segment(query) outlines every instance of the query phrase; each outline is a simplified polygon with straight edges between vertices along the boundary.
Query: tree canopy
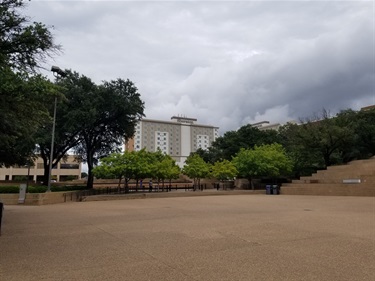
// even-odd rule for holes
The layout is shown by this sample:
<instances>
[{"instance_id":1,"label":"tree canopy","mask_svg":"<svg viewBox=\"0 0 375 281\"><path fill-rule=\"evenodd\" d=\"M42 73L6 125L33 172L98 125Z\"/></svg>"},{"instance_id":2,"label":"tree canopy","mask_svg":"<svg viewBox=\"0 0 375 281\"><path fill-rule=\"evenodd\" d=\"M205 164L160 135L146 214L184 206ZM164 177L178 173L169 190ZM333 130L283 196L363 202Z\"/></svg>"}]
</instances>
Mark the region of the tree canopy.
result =
<instances>
[{"instance_id":1,"label":"tree canopy","mask_svg":"<svg viewBox=\"0 0 375 281\"><path fill-rule=\"evenodd\" d=\"M212 176L221 181L228 180L233 180L233 178L237 176L238 172L233 162L225 159L222 161L216 161L212 167Z\"/></svg>"},{"instance_id":2,"label":"tree canopy","mask_svg":"<svg viewBox=\"0 0 375 281\"><path fill-rule=\"evenodd\" d=\"M200 180L205 177L209 175L210 171L210 164L206 163L198 154L193 154L192 154L188 157L182 170L182 173L186 175L190 178L193 179L194 185L194 190L198 187L200 186Z\"/></svg>"},{"instance_id":3,"label":"tree canopy","mask_svg":"<svg viewBox=\"0 0 375 281\"><path fill-rule=\"evenodd\" d=\"M207 150L198 150L197 153L207 162L213 164L218 161L225 160L223 159L231 160L234 155L238 153L241 148L247 149L252 148L256 145L276 143L280 142L279 136L278 132L274 130L270 130L262 131L252 125L248 124L248 125L243 126L236 131L229 131L225 133L222 137L217 138Z\"/></svg>"},{"instance_id":4,"label":"tree canopy","mask_svg":"<svg viewBox=\"0 0 375 281\"><path fill-rule=\"evenodd\" d=\"M56 90L53 86L45 77L35 74L35 70L42 67L41 63L48 57L59 51L60 47L53 42L51 30L41 23L31 23L27 17L21 15L20 11L25 5L23 1L15 0L2 0L0 4L0 166L7 166L16 164L22 165L30 161L34 154L35 146L34 132L48 120L48 101L51 95L55 94Z\"/></svg>"},{"instance_id":5,"label":"tree canopy","mask_svg":"<svg viewBox=\"0 0 375 281\"><path fill-rule=\"evenodd\" d=\"M25 7L24 1L16 0L2 0L0 4L0 68L2 69L8 67L14 70L23 71L35 71L36 68L40 68L42 63L46 61L46 58L50 57L60 51L61 47L54 43L53 37L50 26L49 28L42 23L36 22L31 23L28 17L21 15L20 10Z\"/></svg>"},{"instance_id":6,"label":"tree canopy","mask_svg":"<svg viewBox=\"0 0 375 281\"><path fill-rule=\"evenodd\" d=\"M253 186L252 179L254 178L269 177L277 177L281 175L285 175L291 172L293 167L292 162L288 157L283 147L279 144L273 143L275 144L268 144L259 146L255 146L254 149L241 149L233 159L233 162L236 167L238 171L240 176L248 179L251 185Z\"/></svg>"},{"instance_id":7,"label":"tree canopy","mask_svg":"<svg viewBox=\"0 0 375 281\"><path fill-rule=\"evenodd\" d=\"M27 75L11 71L10 68L4 68L0 73L0 166L23 165L30 161L34 157L36 141L34 137L37 129L50 120L48 109L48 105L46 102L56 90L50 82L40 75L36 75L29 77Z\"/></svg>"},{"instance_id":8,"label":"tree canopy","mask_svg":"<svg viewBox=\"0 0 375 281\"><path fill-rule=\"evenodd\" d=\"M79 134L80 141L75 148L76 152L83 157L88 166L88 187L91 188L93 183L92 169L98 162L100 158L109 154L114 151L118 151L120 145L134 135L136 123L144 116L144 103L141 99L138 90L130 80L117 79L109 82L105 82L98 87L97 91L91 93L86 96L87 107L83 109L87 114L86 118L82 118L84 125Z\"/></svg>"},{"instance_id":9,"label":"tree canopy","mask_svg":"<svg viewBox=\"0 0 375 281\"><path fill-rule=\"evenodd\" d=\"M106 157L102 158L99 165L93 169L93 173L96 177L103 178L113 177L119 179L119 187L122 179L124 179L125 191L128 192L128 183L133 178L136 182L136 187L137 189L139 180L147 178L156 178L158 181L158 185L162 180L163 184L165 179L171 179L179 177L180 170L173 159L169 156L161 153L161 151L153 152L149 152L144 149L137 151L126 151L123 153L114 153Z\"/></svg>"}]
</instances>

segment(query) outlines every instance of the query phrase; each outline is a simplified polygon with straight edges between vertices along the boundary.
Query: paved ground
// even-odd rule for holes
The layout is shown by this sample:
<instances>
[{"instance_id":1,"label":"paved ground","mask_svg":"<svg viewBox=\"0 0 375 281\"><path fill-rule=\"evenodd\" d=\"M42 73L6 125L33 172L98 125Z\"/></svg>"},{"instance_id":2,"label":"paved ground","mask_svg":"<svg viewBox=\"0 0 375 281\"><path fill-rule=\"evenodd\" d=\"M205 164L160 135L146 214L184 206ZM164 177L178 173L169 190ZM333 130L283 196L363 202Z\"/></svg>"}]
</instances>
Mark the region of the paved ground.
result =
<instances>
[{"instance_id":1,"label":"paved ground","mask_svg":"<svg viewBox=\"0 0 375 281\"><path fill-rule=\"evenodd\" d=\"M203 280L330 280L375 280L375 198L365 197L340 197L241 195L188 197L70 203L42 206L6 206L3 220L2 235L0 239L0 281L23 280L122 280L155 280L168 281Z\"/></svg>"}]
</instances>

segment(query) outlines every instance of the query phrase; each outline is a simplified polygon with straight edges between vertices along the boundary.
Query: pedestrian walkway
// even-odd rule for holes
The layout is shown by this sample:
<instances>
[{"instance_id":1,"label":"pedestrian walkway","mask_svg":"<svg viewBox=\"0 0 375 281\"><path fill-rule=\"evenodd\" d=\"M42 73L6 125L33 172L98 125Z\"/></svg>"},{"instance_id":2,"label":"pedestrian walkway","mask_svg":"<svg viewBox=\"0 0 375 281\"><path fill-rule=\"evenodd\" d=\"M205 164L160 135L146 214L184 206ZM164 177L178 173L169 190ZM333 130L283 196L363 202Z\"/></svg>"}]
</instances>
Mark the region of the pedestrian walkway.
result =
<instances>
[{"instance_id":1,"label":"pedestrian walkway","mask_svg":"<svg viewBox=\"0 0 375 281\"><path fill-rule=\"evenodd\" d=\"M5 206L2 231L0 238L0 280L13 281L108 280L131 281L156 280L164 281L273 280L327 280L332 281L375 280L375 198L363 197L275 196L255 195L241 195L159 198L140 200L125 200L82 202L37 206Z\"/></svg>"}]
</instances>

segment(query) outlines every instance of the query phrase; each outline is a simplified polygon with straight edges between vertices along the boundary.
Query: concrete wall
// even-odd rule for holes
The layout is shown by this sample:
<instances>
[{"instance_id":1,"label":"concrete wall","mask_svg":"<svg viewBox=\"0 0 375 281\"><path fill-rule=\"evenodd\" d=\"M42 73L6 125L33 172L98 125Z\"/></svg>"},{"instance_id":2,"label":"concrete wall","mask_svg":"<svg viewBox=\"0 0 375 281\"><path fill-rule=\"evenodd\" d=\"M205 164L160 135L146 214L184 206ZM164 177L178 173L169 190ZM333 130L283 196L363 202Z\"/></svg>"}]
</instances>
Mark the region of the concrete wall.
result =
<instances>
[{"instance_id":1,"label":"concrete wall","mask_svg":"<svg viewBox=\"0 0 375 281\"><path fill-rule=\"evenodd\" d=\"M283 184L281 190L281 194L292 195L323 195L346 196L368 196L375 197L375 157L365 160L355 160L345 165L331 166L324 170L318 171L309 177L302 177L298 180L293 180L293 182L289 184ZM345 183L345 181L352 181L352 183ZM354 182L358 180L358 184Z\"/></svg>"},{"instance_id":2,"label":"concrete wall","mask_svg":"<svg viewBox=\"0 0 375 281\"><path fill-rule=\"evenodd\" d=\"M76 201L77 196L77 192L74 191L70 192L57 192L35 193L26 193L25 203L19 204L18 202L19 194L0 194L0 201L4 203L4 205L41 205L61 203L68 202Z\"/></svg>"}]
</instances>

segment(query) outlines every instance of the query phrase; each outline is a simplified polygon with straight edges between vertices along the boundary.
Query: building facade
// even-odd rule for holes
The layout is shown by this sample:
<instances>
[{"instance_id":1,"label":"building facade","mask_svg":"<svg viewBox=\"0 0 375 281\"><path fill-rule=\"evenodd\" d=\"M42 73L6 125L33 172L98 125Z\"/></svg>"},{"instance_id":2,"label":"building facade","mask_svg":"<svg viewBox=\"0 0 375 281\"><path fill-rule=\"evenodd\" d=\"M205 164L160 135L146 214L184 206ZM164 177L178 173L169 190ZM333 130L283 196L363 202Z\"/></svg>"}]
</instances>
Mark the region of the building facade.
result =
<instances>
[{"instance_id":1,"label":"building facade","mask_svg":"<svg viewBox=\"0 0 375 281\"><path fill-rule=\"evenodd\" d=\"M36 182L42 182L44 173L43 159L39 157L35 160L34 164L29 167L27 166L15 166L7 168L0 168L0 180L22 180L29 177L29 180ZM60 161L57 166L52 169L52 179L58 182L66 180L77 179L81 179L82 164L75 161L75 156L68 156L66 161Z\"/></svg>"},{"instance_id":2,"label":"building facade","mask_svg":"<svg viewBox=\"0 0 375 281\"><path fill-rule=\"evenodd\" d=\"M134 137L125 144L125 150L132 151L138 151L144 148L148 151L153 152L157 151L159 149L164 153L170 155L181 167L191 152L195 152L198 148L207 149L219 135L218 130L220 128L214 126L197 124L197 119L177 116L172 116L170 121L165 121L146 119L140 120L136 126L136 131Z\"/></svg>"},{"instance_id":3,"label":"building facade","mask_svg":"<svg viewBox=\"0 0 375 281\"><path fill-rule=\"evenodd\" d=\"M281 124L279 123L270 124L270 122L268 121L263 121L256 123L250 125L253 127L255 127L262 131L267 130L276 130L276 131L280 128Z\"/></svg>"}]
</instances>

